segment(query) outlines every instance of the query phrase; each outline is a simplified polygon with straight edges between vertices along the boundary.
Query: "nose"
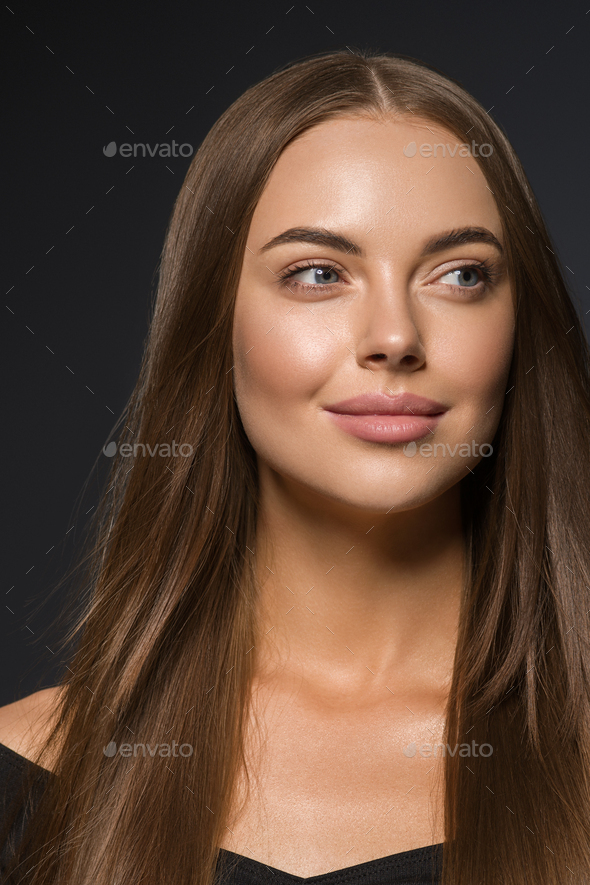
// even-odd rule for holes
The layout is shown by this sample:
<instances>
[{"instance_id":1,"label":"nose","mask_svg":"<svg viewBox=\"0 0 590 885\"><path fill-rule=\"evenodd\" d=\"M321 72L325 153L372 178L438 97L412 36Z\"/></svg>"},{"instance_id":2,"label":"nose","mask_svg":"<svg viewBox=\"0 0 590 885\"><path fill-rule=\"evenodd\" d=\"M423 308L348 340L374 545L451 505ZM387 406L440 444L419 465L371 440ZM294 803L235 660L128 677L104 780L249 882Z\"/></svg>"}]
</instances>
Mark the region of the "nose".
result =
<instances>
[{"instance_id":1,"label":"nose","mask_svg":"<svg viewBox=\"0 0 590 885\"><path fill-rule=\"evenodd\" d=\"M359 308L355 327L355 347L350 348L355 353L358 364L373 371L378 370L394 370L415 371L425 363L426 354L418 326L416 305L412 303L411 294L407 287L400 282L392 283L391 277L374 280L359 301Z\"/></svg>"}]
</instances>

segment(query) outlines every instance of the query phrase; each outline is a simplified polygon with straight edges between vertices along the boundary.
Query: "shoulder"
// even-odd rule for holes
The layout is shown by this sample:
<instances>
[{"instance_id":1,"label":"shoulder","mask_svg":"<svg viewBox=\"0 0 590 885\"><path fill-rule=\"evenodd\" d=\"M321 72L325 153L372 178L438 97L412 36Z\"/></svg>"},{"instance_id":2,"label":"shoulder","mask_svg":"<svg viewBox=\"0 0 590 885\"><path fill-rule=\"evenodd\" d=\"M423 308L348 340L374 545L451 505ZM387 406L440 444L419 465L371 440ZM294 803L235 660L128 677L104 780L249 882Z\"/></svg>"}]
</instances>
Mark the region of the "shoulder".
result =
<instances>
[{"instance_id":1,"label":"shoulder","mask_svg":"<svg viewBox=\"0 0 590 885\"><path fill-rule=\"evenodd\" d=\"M52 723L61 686L41 690L0 708L0 743L29 760L34 756L49 733Z\"/></svg>"}]
</instances>

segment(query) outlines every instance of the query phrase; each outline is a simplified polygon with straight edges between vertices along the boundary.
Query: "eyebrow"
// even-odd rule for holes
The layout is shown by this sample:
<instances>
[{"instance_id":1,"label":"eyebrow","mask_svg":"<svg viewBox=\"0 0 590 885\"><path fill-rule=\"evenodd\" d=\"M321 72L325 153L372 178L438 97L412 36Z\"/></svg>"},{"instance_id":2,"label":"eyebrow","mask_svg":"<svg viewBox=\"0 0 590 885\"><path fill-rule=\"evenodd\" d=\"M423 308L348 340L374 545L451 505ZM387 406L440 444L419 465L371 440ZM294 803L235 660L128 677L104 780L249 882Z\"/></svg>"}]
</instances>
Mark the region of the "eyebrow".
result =
<instances>
[{"instance_id":1,"label":"eyebrow","mask_svg":"<svg viewBox=\"0 0 590 885\"><path fill-rule=\"evenodd\" d=\"M364 253L361 247L343 235L326 229L303 227L299 228L291 228L276 236L259 249L259 254L280 245L292 243L309 243L330 248L362 257Z\"/></svg>"},{"instance_id":2,"label":"eyebrow","mask_svg":"<svg viewBox=\"0 0 590 885\"><path fill-rule=\"evenodd\" d=\"M287 230L271 239L259 251L259 255L279 245L294 243L308 243L329 248L342 252L364 258L364 252L362 247L343 235L331 230L321 228L295 227ZM501 243L488 228L471 226L448 231L432 238L425 244L420 257L426 257L435 253L457 246L478 243L485 243L493 246L503 258L504 250Z\"/></svg>"},{"instance_id":3,"label":"eyebrow","mask_svg":"<svg viewBox=\"0 0 590 885\"><path fill-rule=\"evenodd\" d=\"M422 252L423 257L427 256L451 247L477 243L484 243L492 246L499 252L500 256L504 257L504 250L502 245L498 239L489 229L482 227L474 227L473 226L453 230L433 238L427 242Z\"/></svg>"}]
</instances>

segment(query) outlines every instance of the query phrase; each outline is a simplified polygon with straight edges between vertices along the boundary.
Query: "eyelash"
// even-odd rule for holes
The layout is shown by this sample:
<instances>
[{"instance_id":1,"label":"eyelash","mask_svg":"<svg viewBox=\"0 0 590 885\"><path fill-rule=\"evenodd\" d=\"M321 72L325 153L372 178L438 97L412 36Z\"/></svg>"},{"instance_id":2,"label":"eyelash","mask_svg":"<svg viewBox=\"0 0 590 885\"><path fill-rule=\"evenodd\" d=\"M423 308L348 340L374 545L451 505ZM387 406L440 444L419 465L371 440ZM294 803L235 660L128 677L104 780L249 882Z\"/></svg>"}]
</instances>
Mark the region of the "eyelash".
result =
<instances>
[{"instance_id":1,"label":"eyelash","mask_svg":"<svg viewBox=\"0 0 590 885\"><path fill-rule=\"evenodd\" d=\"M476 286L468 287L463 287L451 284L446 284L458 289L474 289L480 293L485 292L496 283L501 275L494 263L487 259L483 261L458 266L447 271L443 276L456 270L461 270L475 268L480 272L482 278ZM310 261L286 270L277 275L280 282L284 284L299 272L310 269L333 270L340 274L344 273L335 264L321 263ZM317 289L330 290L339 283L327 284L323 285L304 283L292 279L290 285L307 291Z\"/></svg>"}]
</instances>

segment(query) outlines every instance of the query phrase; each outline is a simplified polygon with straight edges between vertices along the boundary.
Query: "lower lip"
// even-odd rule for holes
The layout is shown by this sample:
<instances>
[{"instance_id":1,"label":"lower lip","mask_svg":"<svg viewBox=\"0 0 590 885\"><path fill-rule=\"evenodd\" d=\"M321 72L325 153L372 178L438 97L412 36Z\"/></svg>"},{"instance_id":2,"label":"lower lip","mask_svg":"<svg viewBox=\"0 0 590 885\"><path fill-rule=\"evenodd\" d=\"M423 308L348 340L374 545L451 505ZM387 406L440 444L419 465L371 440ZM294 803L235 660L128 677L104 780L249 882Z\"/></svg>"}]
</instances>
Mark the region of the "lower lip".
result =
<instances>
[{"instance_id":1,"label":"lower lip","mask_svg":"<svg viewBox=\"0 0 590 885\"><path fill-rule=\"evenodd\" d=\"M359 415L343 414L327 411L331 418L342 430L361 439L369 441L388 443L404 443L421 439L433 432L444 413L422 416L386 415Z\"/></svg>"}]
</instances>

